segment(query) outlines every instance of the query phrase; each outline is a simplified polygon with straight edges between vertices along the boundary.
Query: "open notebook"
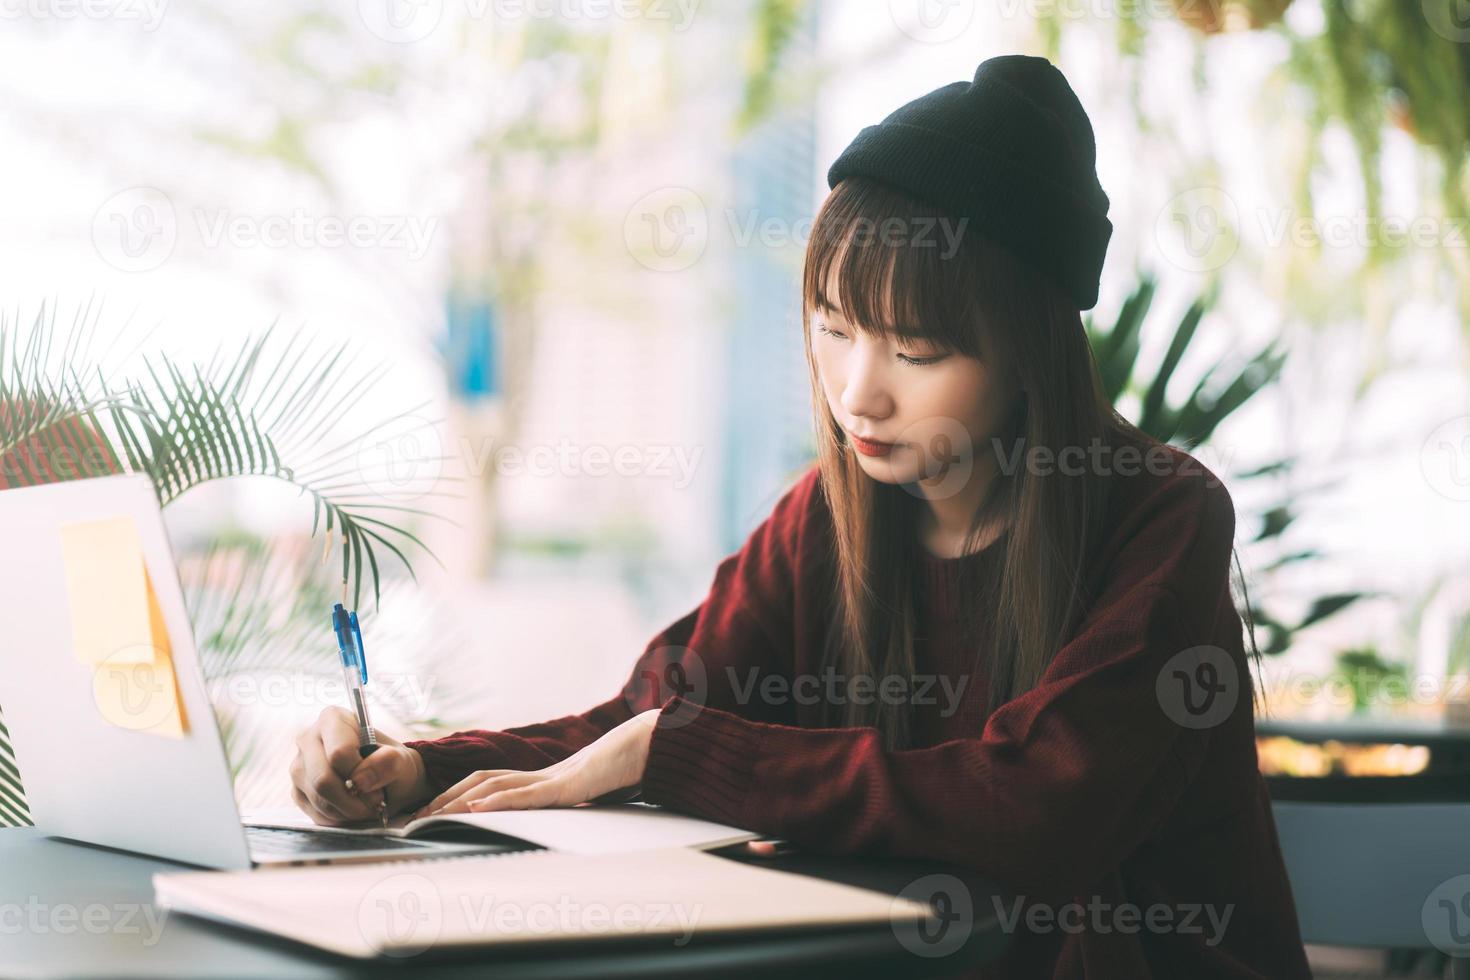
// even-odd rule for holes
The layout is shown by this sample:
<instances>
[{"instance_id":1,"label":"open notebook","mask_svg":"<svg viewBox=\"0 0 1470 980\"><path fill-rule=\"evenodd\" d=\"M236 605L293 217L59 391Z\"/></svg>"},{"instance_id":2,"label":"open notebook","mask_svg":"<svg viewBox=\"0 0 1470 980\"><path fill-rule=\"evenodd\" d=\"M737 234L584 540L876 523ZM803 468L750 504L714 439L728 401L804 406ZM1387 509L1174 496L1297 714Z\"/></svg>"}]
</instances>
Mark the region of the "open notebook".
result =
<instances>
[{"instance_id":1,"label":"open notebook","mask_svg":"<svg viewBox=\"0 0 1470 980\"><path fill-rule=\"evenodd\" d=\"M386 829L376 824L350 828L327 828L316 824L297 807L262 808L243 811L242 821L249 826L282 827L336 833L406 837L429 836L434 830L467 826L520 839L552 850L586 854L674 847L712 849L759 838L759 834L642 803L578 805L574 807L458 813L407 821L401 817Z\"/></svg>"},{"instance_id":2,"label":"open notebook","mask_svg":"<svg viewBox=\"0 0 1470 980\"><path fill-rule=\"evenodd\" d=\"M546 850L438 858L376 865L347 865L255 871L154 873L155 902L171 910L250 927L350 957L411 956L425 951L496 945L657 937L681 947L697 936L753 930L914 923L929 916L928 905L869 890L742 863L692 849L675 847L644 851L582 855Z\"/></svg>"}]
</instances>

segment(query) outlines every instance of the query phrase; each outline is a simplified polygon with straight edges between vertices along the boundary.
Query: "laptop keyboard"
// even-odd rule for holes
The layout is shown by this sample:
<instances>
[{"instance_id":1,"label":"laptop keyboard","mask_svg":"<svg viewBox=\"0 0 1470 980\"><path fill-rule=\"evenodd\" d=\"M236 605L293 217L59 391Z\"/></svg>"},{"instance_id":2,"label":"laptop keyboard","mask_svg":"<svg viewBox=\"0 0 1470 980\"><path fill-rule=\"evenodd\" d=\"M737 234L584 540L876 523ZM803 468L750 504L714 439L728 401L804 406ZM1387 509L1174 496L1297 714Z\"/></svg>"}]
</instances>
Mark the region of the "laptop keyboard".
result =
<instances>
[{"instance_id":1,"label":"laptop keyboard","mask_svg":"<svg viewBox=\"0 0 1470 980\"><path fill-rule=\"evenodd\" d=\"M283 857L329 853L400 850L405 851L422 851L435 849L423 844L397 838L372 835L352 835L266 827L245 826L247 844L253 856Z\"/></svg>"}]
</instances>

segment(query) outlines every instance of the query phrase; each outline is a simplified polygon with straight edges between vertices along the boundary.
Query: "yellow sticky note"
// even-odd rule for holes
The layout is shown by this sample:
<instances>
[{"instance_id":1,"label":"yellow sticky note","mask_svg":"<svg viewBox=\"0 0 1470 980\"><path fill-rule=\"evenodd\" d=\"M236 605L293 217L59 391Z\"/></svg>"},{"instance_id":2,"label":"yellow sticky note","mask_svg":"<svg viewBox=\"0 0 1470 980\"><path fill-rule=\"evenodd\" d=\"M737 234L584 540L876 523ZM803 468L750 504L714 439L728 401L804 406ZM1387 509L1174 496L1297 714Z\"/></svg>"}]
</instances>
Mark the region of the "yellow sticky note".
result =
<instances>
[{"instance_id":1,"label":"yellow sticky note","mask_svg":"<svg viewBox=\"0 0 1470 980\"><path fill-rule=\"evenodd\" d=\"M171 649L163 616L142 556L140 537L130 517L71 523L61 527L76 658L93 668L93 695L100 713L109 723L132 730L180 738L187 730L187 722L171 659Z\"/></svg>"},{"instance_id":2,"label":"yellow sticky note","mask_svg":"<svg viewBox=\"0 0 1470 980\"><path fill-rule=\"evenodd\" d=\"M161 649L153 663L98 664L93 669L93 694L100 713L109 722L119 727L158 735L181 738L187 730L186 718L178 689L169 651Z\"/></svg>"},{"instance_id":3,"label":"yellow sticky note","mask_svg":"<svg viewBox=\"0 0 1470 980\"><path fill-rule=\"evenodd\" d=\"M138 529L129 516L63 524L60 528L76 659L87 664L151 663L154 658L153 623L150 612L149 588Z\"/></svg>"}]
</instances>

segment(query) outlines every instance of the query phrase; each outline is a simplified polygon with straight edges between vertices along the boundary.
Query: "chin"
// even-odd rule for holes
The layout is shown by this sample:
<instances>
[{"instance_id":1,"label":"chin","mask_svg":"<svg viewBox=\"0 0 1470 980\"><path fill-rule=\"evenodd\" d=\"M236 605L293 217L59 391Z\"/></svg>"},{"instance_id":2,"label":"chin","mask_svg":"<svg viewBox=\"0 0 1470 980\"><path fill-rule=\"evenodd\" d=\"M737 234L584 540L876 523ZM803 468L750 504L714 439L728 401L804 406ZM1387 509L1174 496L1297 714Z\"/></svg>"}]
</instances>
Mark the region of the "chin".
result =
<instances>
[{"instance_id":1,"label":"chin","mask_svg":"<svg viewBox=\"0 0 1470 980\"><path fill-rule=\"evenodd\" d=\"M963 491L974 475L974 460L967 456L952 460L940 465L931 459L926 467L917 449L911 447L906 450L896 450L885 457L869 457L852 450L864 472L877 482L902 486L911 493L929 500L949 498Z\"/></svg>"},{"instance_id":2,"label":"chin","mask_svg":"<svg viewBox=\"0 0 1470 980\"><path fill-rule=\"evenodd\" d=\"M921 468L918 458L912 450L896 449L885 456L880 457L866 456L849 445L850 450L864 472L878 482L893 484L903 484L913 482L921 476Z\"/></svg>"}]
</instances>

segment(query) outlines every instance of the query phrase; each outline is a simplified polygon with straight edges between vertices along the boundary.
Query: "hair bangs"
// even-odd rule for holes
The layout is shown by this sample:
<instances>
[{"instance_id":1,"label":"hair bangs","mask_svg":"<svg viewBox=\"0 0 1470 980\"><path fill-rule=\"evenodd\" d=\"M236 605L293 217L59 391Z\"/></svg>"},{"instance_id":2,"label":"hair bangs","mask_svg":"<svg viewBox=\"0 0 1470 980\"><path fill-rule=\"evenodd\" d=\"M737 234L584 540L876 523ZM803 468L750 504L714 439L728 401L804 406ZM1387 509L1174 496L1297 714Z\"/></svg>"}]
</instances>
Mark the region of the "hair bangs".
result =
<instances>
[{"instance_id":1,"label":"hair bangs","mask_svg":"<svg viewBox=\"0 0 1470 980\"><path fill-rule=\"evenodd\" d=\"M849 177L834 189L815 220L803 276L804 310L834 310L858 330L900 343L917 342L935 350L980 357L981 295L981 264L964 219L957 219L875 181Z\"/></svg>"}]
</instances>

